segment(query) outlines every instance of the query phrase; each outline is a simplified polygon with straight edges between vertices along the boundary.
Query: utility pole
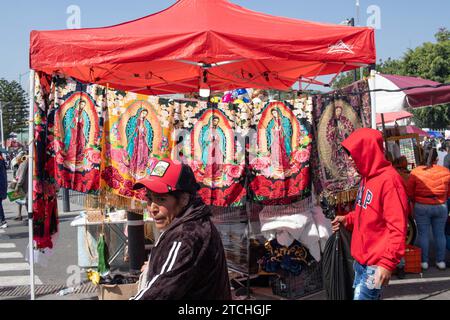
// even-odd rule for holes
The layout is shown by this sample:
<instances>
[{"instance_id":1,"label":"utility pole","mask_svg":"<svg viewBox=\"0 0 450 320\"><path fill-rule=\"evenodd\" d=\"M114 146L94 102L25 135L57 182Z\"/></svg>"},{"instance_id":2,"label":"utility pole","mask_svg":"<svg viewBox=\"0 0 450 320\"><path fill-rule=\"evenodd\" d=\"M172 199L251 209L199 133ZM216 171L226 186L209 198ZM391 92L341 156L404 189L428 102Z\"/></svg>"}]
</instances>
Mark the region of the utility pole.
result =
<instances>
[{"instance_id":1,"label":"utility pole","mask_svg":"<svg viewBox=\"0 0 450 320\"><path fill-rule=\"evenodd\" d=\"M355 27L355 18L352 18L348 20L348 25L354 27ZM354 81L355 83L358 79L358 74L356 68L354 71Z\"/></svg>"},{"instance_id":2,"label":"utility pole","mask_svg":"<svg viewBox=\"0 0 450 320\"><path fill-rule=\"evenodd\" d=\"M0 103L0 120L1 140L2 138L1 145L4 150L5 148L4 129L3 122L3 104L1 100Z\"/></svg>"},{"instance_id":3,"label":"utility pole","mask_svg":"<svg viewBox=\"0 0 450 320\"><path fill-rule=\"evenodd\" d=\"M360 26L360 0L356 0L356 26Z\"/></svg>"},{"instance_id":4,"label":"utility pole","mask_svg":"<svg viewBox=\"0 0 450 320\"><path fill-rule=\"evenodd\" d=\"M356 0L356 26L360 27L361 26L361 22L360 5L360 0ZM364 68L360 68L360 79L363 79L364 73Z\"/></svg>"}]
</instances>

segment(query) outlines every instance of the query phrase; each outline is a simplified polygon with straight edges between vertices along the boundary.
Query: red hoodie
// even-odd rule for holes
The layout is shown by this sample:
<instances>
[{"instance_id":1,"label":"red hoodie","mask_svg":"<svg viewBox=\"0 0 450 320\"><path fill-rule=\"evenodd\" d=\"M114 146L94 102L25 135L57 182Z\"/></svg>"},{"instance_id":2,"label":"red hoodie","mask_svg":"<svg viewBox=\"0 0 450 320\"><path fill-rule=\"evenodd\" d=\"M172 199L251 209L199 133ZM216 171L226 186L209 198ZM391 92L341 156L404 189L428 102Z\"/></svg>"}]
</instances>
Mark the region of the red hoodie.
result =
<instances>
[{"instance_id":1,"label":"red hoodie","mask_svg":"<svg viewBox=\"0 0 450 320\"><path fill-rule=\"evenodd\" d=\"M385 159L382 133L376 130L363 128L356 131L346 140L342 144L350 153L362 178L355 210L346 216L346 224L349 229L353 228L351 249L352 255L361 265L376 265L394 271L405 253L407 226L407 219L409 212L408 199L403 180L391 164Z\"/></svg>"}]
</instances>

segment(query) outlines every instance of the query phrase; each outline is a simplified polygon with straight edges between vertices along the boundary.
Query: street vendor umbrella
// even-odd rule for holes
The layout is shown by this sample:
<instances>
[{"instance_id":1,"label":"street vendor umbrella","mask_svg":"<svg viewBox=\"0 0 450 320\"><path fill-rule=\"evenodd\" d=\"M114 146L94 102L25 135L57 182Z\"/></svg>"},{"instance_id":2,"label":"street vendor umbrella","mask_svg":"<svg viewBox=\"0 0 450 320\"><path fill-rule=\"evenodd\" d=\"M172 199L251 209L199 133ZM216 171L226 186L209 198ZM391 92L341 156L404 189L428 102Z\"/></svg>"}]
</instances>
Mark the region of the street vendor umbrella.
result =
<instances>
[{"instance_id":1,"label":"street vendor umbrella","mask_svg":"<svg viewBox=\"0 0 450 320\"><path fill-rule=\"evenodd\" d=\"M341 229L330 237L325 248L322 261L323 265L323 273L324 285L328 300L353 300L354 295L353 284L354 278L353 259L351 255L350 245L351 243L351 235L343 226Z\"/></svg>"},{"instance_id":2,"label":"street vendor umbrella","mask_svg":"<svg viewBox=\"0 0 450 320\"><path fill-rule=\"evenodd\" d=\"M414 126L411 125L406 127L406 133L409 134L418 134L419 136L430 137L431 135L425 131L415 126Z\"/></svg>"},{"instance_id":3,"label":"street vendor umbrella","mask_svg":"<svg viewBox=\"0 0 450 320\"><path fill-rule=\"evenodd\" d=\"M436 105L450 103L450 85L416 77L380 74L375 74L375 81L369 81L370 90L383 90L375 92L375 100L377 113L385 113L398 112L410 108L416 108Z\"/></svg>"},{"instance_id":4,"label":"street vendor umbrella","mask_svg":"<svg viewBox=\"0 0 450 320\"><path fill-rule=\"evenodd\" d=\"M384 118L384 123L386 124L394 122L405 119L413 118L413 114L410 113L406 111L398 111L400 112L385 113L383 114ZM382 114L378 113L377 114L377 125L382 125L383 121Z\"/></svg>"}]
</instances>

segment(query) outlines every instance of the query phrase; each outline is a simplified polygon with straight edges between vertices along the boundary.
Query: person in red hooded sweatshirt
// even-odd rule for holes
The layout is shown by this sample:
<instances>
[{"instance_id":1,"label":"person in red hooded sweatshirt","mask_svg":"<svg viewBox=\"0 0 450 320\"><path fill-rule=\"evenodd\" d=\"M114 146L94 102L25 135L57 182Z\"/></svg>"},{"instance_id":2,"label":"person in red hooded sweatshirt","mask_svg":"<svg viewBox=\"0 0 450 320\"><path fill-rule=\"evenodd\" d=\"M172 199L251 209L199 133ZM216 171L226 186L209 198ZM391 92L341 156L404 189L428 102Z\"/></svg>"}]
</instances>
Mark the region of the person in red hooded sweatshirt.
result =
<instances>
[{"instance_id":1,"label":"person in red hooded sweatshirt","mask_svg":"<svg viewBox=\"0 0 450 320\"><path fill-rule=\"evenodd\" d=\"M405 186L401 177L384 155L383 137L380 131L364 128L357 130L344 141L342 145L353 160L362 178L354 211L345 216L338 216L333 222L333 232L339 230L341 224L353 231L351 247L351 252L355 262L354 300L381 300L382 287L388 285L392 274L401 260L405 253L407 228L407 219L409 212L408 198Z\"/></svg>"}]
</instances>

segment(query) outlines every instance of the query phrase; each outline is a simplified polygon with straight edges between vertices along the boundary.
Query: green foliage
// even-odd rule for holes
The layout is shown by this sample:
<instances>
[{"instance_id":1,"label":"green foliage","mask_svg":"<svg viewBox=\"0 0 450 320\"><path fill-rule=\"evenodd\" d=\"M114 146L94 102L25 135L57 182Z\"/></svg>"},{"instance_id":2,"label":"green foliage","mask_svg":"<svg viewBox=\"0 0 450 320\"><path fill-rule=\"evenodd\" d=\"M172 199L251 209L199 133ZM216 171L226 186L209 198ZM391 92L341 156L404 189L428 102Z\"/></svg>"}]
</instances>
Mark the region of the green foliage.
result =
<instances>
[{"instance_id":1,"label":"green foliage","mask_svg":"<svg viewBox=\"0 0 450 320\"><path fill-rule=\"evenodd\" d=\"M441 105L431 108L423 108L412 111L416 125L423 128L438 129L446 128L450 123L450 104L445 105Z\"/></svg>"},{"instance_id":2,"label":"green foliage","mask_svg":"<svg viewBox=\"0 0 450 320\"><path fill-rule=\"evenodd\" d=\"M18 133L24 131L28 126L28 100L27 95L18 82L14 81L10 82L4 79L0 79L0 101L2 102L3 114L3 118L5 139L7 139L10 133L14 132Z\"/></svg>"}]
</instances>

